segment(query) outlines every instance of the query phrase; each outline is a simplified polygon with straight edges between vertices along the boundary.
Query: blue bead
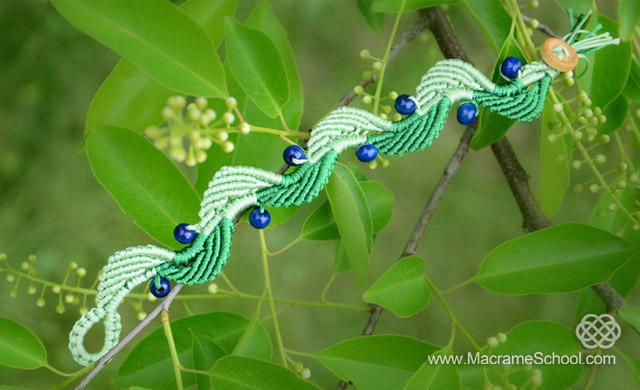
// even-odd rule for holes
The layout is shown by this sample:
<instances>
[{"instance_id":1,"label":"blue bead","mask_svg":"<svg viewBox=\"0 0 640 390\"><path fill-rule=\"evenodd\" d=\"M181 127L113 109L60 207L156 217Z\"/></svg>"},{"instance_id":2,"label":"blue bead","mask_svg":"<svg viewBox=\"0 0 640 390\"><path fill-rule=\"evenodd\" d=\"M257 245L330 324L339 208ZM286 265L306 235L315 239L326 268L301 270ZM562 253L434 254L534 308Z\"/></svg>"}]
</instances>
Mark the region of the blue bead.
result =
<instances>
[{"instance_id":1,"label":"blue bead","mask_svg":"<svg viewBox=\"0 0 640 390\"><path fill-rule=\"evenodd\" d=\"M463 103L458 107L457 114L457 118L458 122L464 125L468 125L472 124L475 120L477 115L477 109L475 105L471 103Z\"/></svg>"},{"instance_id":2,"label":"blue bead","mask_svg":"<svg viewBox=\"0 0 640 390\"><path fill-rule=\"evenodd\" d=\"M505 77L513 79L517 77L519 72L522 67L522 63L520 59L516 57L511 56L506 58L503 62L501 66L501 72Z\"/></svg>"},{"instance_id":3,"label":"blue bead","mask_svg":"<svg viewBox=\"0 0 640 390\"><path fill-rule=\"evenodd\" d=\"M176 226L174 230L174 236L177 241L183 244L188 244L194 241L197 234L195 230L186 229L190 225L183 223Z\"/></svg>"},{"instance_id":4,"label":"blue bead","mask_svg":"<svg viewBox=\"0 0 640 390\"><path fill-rule=\"evenodd\" d=\"M299 164L294 162L293 159L301 160L305 159L305 155L304 151L300 146L296 145L291 145L286 148L283 153L283 158L285 162L289 165L294 166Z\"/></svg>"},{"instance_id":5,"label":"blue bead","mask_svg":"<svg viewBox=\"0 0 640 390\"><path fill-rule=\"evenodd\" d=\"M171 284L166 278L162 277L160 279L160 285L161 286L157 287L153 279L150 283L150 291L154 296L158 298L162 298L168 295L171 290Z\"/></svg>"},{"instance_id":6,"label":"blue bead","mask_svg":"<svg viewBox=\"0 0 640 390\"><path fill-rule=\"evenodd\" d=\"M374 161L378 154L378 150L377 149L374 145L370 144L366 144L368 145L363 145L358 148L356 152L356 155L359 160L363 162L369 162Z\"/></svg>"},{"instance_id":7,"label":"blue bead","mask_svg":"<svg viewBox=\"0 0 640 390\"><path fill-rule=\"evenodd\" d=\"M249 221L252 226L257 229L262 229L266 228L269 224L271 219L270 213L266 210L262 208L262 212L260 207L255 207L251 212L249 216Z\"/></svg>"},{"instance_id":8,"label":"blue bead","mask_svg":"<svg viewBox=\"0 0 640 390\"><path fill-rule=\"evenodd\" d=\"M395 108L397 112L403 115L410 115L414 113L416 109L416 104L414 100L412 100L408 94L404 94L399 96L395 101Z\"/></svg>"}]
</instances>

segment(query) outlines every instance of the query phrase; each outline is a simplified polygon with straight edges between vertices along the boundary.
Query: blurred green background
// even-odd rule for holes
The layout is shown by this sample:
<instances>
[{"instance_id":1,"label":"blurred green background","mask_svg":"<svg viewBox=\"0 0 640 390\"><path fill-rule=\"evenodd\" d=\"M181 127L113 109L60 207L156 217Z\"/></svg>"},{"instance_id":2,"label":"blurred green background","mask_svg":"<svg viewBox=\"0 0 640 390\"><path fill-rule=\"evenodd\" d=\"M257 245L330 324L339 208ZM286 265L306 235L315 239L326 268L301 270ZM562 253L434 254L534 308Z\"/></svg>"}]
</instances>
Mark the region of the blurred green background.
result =
<instances>
[{"instance_id":1,"label":"blurred green background","mask_svg":"<svg viewBox=\"0 0 640 390\"><path fill-rule=\"evenodd\" d=\"M60 282L70 260L87 269L91 281L111 253L121 248L153 241L138 229L94 179L82 148L85 115L93 94L119 57L73 28L45 1L0 1L0 71L0 252L6 252L16 266L30 254L38 255L38 277ZM485 254L498 244L522 234L520 214L492 153L488 149L470 153L448 191L417 251L428 262L428 274L444 289L470 277ZM353 1L317 1L272 1L274 9L289 34L304 88L305 108L302 128L310 127L332 108L361 78L361 73L371 65L357 54L364 48L381 55L387 39L370 31ZM391 222L379 236L373 252L371 282L397 259L424 205L460 137L463 128L451 120L437 143L427 151L392 159L389 168L372 170L362 166L370 178L378 179L395 194L396 204ZM471 285L448 296L452 305L477 340L482 340L529 318L553 320L574 328L577 294L520 296L499 295ZM16 299L8 296L12 286L1 277L0 314L20 321L44 339L52 365L70 372L78 368L67 351L67 334L78 315L78 305L67 305L64 315L54 312L58 298L48 291L44 308L35 307L36 296L27 295L24 280ZM317 300L333 266L334 243L306 241L272 260L272 275L276 297ZM366 313L324 309L289 307L280 314L285 344L294 350L317 351L343 339L359 335L366 320ZM409 94L430 65L442 58L432 36L426 33L407 47L390 66L385 89ZM241 290L257 294L263 290L256 230L242 223L235 236L234 252L224 271ZM386 311L375 333L391 332L411 335L435 344L445 344L450 332L449 320L433 298L427 309L410 319L400 319ZM490 74L495 57L463 6L450 6L449 15L467 53L485 74ZM522 162L532 177L532 188L537 188L539 123L517 126L508 134ZM22 371L0 367L0 383L46 388L62 380L45 370ZM306 216L321 200L300 209L291 221L267 232L268 244L273 251L295 238ZM586 221L596 195L570 193L555 221ZM632 388L633 378L621 360L617 366L599 368L595 389ZM232 311L252 316L256 302L212 299L191 304L193 311ZM562 33L568 29L563 11L552 1L542 1L539 8L525 11ZM360 302L350 273L340 274L328 297L334 301ZM312 381L324 388L334 388L337 379L314 361L304 361L312 370ZM110 378L127 354L122 352L89 388L112 389ZM125 331L136 323L136 311L124 304L122 311ZM239 0L237 16L242 21L256 2ZM598 5L605 14L614 15L615 2L605 1ZM410 13L403 18L402 27L409 28L417 16ZM187 314L179 302L172 312L173 319ZM631 347L634 335L623 331L623 343ZM206 287L188 287L187 293L205 293ZM457 350L466 351L468 346L460 341ZM541 43L544 37L535 33L534 42ZM342 161L355 161L349 153ZM386 31L392 20L387 16ZM584 386L584 377L576 387Z\"/></svg>"}]
</instances>

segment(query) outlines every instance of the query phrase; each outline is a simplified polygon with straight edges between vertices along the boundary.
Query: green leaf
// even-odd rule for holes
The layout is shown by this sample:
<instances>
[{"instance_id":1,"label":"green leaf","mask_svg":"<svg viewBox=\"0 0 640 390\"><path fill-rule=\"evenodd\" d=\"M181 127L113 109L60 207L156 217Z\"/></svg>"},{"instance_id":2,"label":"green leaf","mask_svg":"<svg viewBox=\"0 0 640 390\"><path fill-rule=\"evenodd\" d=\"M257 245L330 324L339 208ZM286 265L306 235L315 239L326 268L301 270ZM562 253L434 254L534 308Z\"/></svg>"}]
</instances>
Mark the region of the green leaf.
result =
<instances>
[{"instance_id":1,"label":"green leaf","mask_svg":"<svg viewBox=\"0 0 640 390\"><path fill-rule=\"evenodd\" d=\"M500 0L486 0L482 1L472 0L462 0L462 2L467 8L482 30L489 45L495 53L498 53L500 48L503 47L505 42L509 38L512 23L512 19L505 9Z\"/></svg>"},{"instance_id":2,"label":"green leaf","mask_svg":"<svg viewBox=\"0 0 640 390\"><path fill-rule=\"evenodd\" d=\"M337 163L330 180L326 187L326 192L349 262L359 288L363 287L367 279L370 259L370 253L372 242L373 227L365 196L353 173L343 164Z\"/></svg>"},{"instance_id":3,"label":"green leaf","mask_svg":"<svg viewBox=\"0 0 640 390\"><path fill-rule=\"evenodd\" d=\"M397 335L375 335L371 336L364 336L343 341L324 350L313 354L314 358L320 362L342 380L353 382L359 390L400 389L422 364L427 356L440 348L414 338Z\"/></svg>"},{"instance_id":4,"label":"green leaf","mask_svg":"<svg viewBox=\"0 0 640 390\"><path fill-rule=\"evenodd\" d=\"M627 355L622 355L624 359L632 373L634 378L635 378L637 384L640 385L640 360L632 359L627 356Z\"/></svg>"},{"instance_id":5,"label":"green leaf","mask_svg":"<svg viewBox=\"0 0 640 390\"><path fill-rule=\"evenodd\" d=\"M431 365L425 362L416 372L404 387L404 390L438 390L442 389L453 390L457 390L461 388L461 383L457 366L450 364L441 364ZM450 347L446 347L433 353L434 356L439 355L451 355L452 351Z\"/></svg>"},{"instance_id":6,"label":"green leaf","mask_svg":"<svg viewBox=\"0 0 640 390\"><path fill-rule=\"evenodd\" d=\"M492 112L486 109L482 109L479 118L478 128L471 141L471 146L475 149L481 149L501 139L513 125L515 121L508 118ZM520 58L525 58L512 34L507 37L499 53L498 59L495 65L492 78L493 82L500 85L506 83L500 72L501 65L505 58L512 56Z\"/></svg>"},{"instance_id":7,"label":"green leaf","mask_svg":"<svg viewBox=\"0 0 640 390\"><path fill-rule=\"evenodd\" d=\"M151 79L149 75L127 60L121 60L101 85L93 99L88 111L85 132L89 132L95 128L106 125L117 125L141 132L147 127L162 123L161 111L166 103L166 99L176 93ZM207 0L191 0L184 3L181 8L186 13L205 29L213 43L214 47L218 46L223 38L223 21L226 16L231 16L235 11L235 0L224 0L212 2Z\"/></svg>"},{"instance_id":8,"label":"green leaf","mask_svg":"<svg viewBox=\"0 0 640 390\"><path fill-rule=\"evenodd\" d=\"M636 0L619 0L618 3L619 36L624 41L629 41L633 37L636 28L640 22L640 3Z\"/></svg>"},{"instance_id":9,"label":"green leaf","mask_svg":"<svg viewBox=\"0 0 640 390\"><path fill-rule=\"evenodd\" d=\"M553 104L549 98L546 102L542 115L542 121L540 135L540 194L539 198L540 206L543 212L547 217L551 218L559 211L570 184L571 174L571 160L573 143L570 135L557 136L561 129L556 125L560 123L559 113L553 111ZM556 139L552 142L548 140L550 136Z\"/></svg>"},{"instance_id":10,"label":"green leaf","mask_svg":"<svg viewBox=\"0 0 640 390\"><path fill-rule=\"evenodd\" d=\"M618 268L608 281L608 282L622 297L626 298L638 283L640 276L640 253L635 253L628 261ZM576 320L580 320L585 314L598 314L607 312L607 308L605 304L602 300L591 288L580 291L580 298L576 312Z\"/></svg>"},{"instance_id":11,"label":"green leaf","mask_svg":"<svg viewBox=\"0 0 640 390\"><path fill-rule=\"evenodd\" d=\"M631 57L631 42L622 42L618 45L612 45L596 52L593 67L593 72L591 76L591 84L589 94L592 101L592 105L605 109L617 96L621 94L626 85L628 76L630 71ZM616 22L596 12L597 22L603 25L603 30L600 32L609 32L614 36L619 28Z\"/></svg>"},{"instance_id":12,"label":"green leaf","mask_svg":"<svg viewBox=\"0 0 640 390\"><path fill-rule=\"evenodd\" d=\"M388 269L363 295L364 301L375 303L389 309L400 317L410 317L426 307L430 295L430 291L424 277L425 267L426 265L424 260L417 256L410 256L399 260Z\"/></svg>"},{"instance_id":13,"label":"green leaf","mask_svg":"<svg viewBox=\"0 0 640 390\"><path fill-rule=\"evenodd\" d=\"M168 247L176 249L181 246L175 242L172 231L178 223L193 223L197 221L197 213L199 209L199 196L184 176L163 153L158 150L143 136L133 131L115 126L106 126L93 130L87 139L86 150L93 173L100 183L114 198L124 212L132 217L136 224L152 237Z\"/></svg>"},{"instance_id":14,"label":"green leaf","mask_svg":"<svg viewBox=\"0 0 640 390\"><path fill-rule=\"evenodd\" d=\"M316 386L299 378L295 373L281 366L265 361L243 357L229 356L218 360L215 366L210 370L211 380L214 388L228 390L291 390L318 389Z\"/></svg>"},{"instance_id":15,"label":"green leaf","mask_svg":"<svg viewBox=\"0 0 640 390\"><path fill-rule=\"evenodd\" d=\"M177 7L166 1L160 0L133 1L123 0L102 1L98 0L53 0L55 7L69 22L98 41L117 52L153 77L157 81L169 88L190 95L198 95L212 97L226 97L226 89L223 70L213 43L202 27Z\"/></svg>"},{"instance_id":16,"label":"green leaf","mask_svg":"<svg viewBox=\"0 0 640 390\"><path fill-rule=\"evenodd\" d=\"M149 75L141 71L133 64L126 60L121 60L103 82L96 93L90 105L86 120L85 133L87 134L96 128L107 125L115 125L128 128L140 133L150 126L159 124L163 121L161 115L162 109L166 103L166 99L173 94L171 90L154 81Z\"/></svg>"},{"instance_id":17,"label":"green leaf","mask_svg":"<svg viewBox=\"0 0 640 390\"><path fill-rule=\"evenodd\" d=\"M630 66L630 71L627 83L623 92L624 96L628 99L635 102L640 101L640 66L636 60L633 57Z\"/></svg>"},{"instance_id":18,"label":"green leaf","mask_svg":"<svg viewBox=\"0 0 640 390\"><path fill-rule=\"evenodd\" d=\"M338 273L350 270L349 261L344 246L339 239L336 243L334 261L334 273Z\"/></svg>"},{"instance_id":19,"label":"green leaf","mask_svg":"<svg viewBox=\"0 0 640 390\"><path fill-rule=\"evenodd\" d=\"M604 191L591 213L589 220L590 224L622 237L628 241L634 243L640 246L640 231L633 230L633 224L629 222L629 217L625 212L618 207L612 212L609 208L614 201L610 193ZM624 207L628 210L633 210L637 208L637 202L640 202L640 189L632 185L628 185L616 192L616 196ZM625 173L616 178L615 183L623 181L629 184L633 182ZM636 164L636 168L640 167L640 164Z\"/></svg>"},{"instance_id":20,"label":"green leaf","mask_svg":"<svg viewBox=\"0 0 640 390\"><path fill-rule=\"evenodd\" d=\"M625 307L618 310L618 313L623 320L629 324L638 332L640 332L640 309L634 308Z\"/></svg>"},{"instance_id":21,"label":"green leaf","mask_svg":"<svg viewBox=\"0 0 640 390\"><path fill-rule=\"evenodd\" d=\"M47 364L46 350L40 339L30 330L14 320L4 317L0 317L0 365L22 369L35 369Z\"/></svg>"},{"instance_id":22,"label":"green leaf","mask_svg":"<svg viewBox=\"0 0 640 390\"><path fill-rule=\"evenodd\" d=\"M197 336L192 331L193 351L193 365L194 369L202 371L207 371L214 365L216 360L226 355L226 353L211 340ZM195 377L199 390L208 390L211 386L209 377L204 375L196 375Z\"/></svg>"},{"instance_id":23,"label":"green leaf","mask_svg":"<svg viewBox=\"0 0 640 390\"><path fill-rule=\"evenodd\" d=\"M282 106L289 100L289 87L282 60L278 51L271 39L263 33L252 28L246 27L231 18L227 18L225 23L227 60L234 76L247 95L267 116L274 118L281 112Z\"/></svg>"},{"instance_id":24,"label":"green leaf","mask_svg":"<svg viewBox=\"0 0 640 390\"><path fill-rule=\"evenodd\" d=\"M203 364L204 355L209 359L216 360L220 357L232 354L247 332L252 334L249 344L254 347L245 350L244 356L260 359L270 359L272 354L272 346L268 333L260 324L256 330L249 319L233 313L213 312L186 317L171 322L172 331L178 355L182 364L186 367L193 367L195 354L199 356L195 358L199 364ZM175 387L175 380L170 356L165 336L162 328L158 328L137 344L120 367L114 382L119 386L142 386L152 389L166 389ZM183 373L185 388L196 383L195 375ZM199 350L194 353L194 343Z\"/></svg>"},{"instance_id":25,"label":"green leaf","mask_svg":"<svg viewBox=\"0 0 640 390\"><path fill-rule=\"evenodd\" d=\"M526 321L515 326L507 332L507 342L499 345L493 350L493 354L504 355L532 355L538 352L549 355L553 353L560 355L573 355L583 351L578 341L573 330L559 324L545 321ZM535 367L542 371L543 377L543 385L537 389L544 390L558 390L568 388L578 380L582 371L582 365L539 365ZM519 389L529 378L526 372L522 375L509 377Z\"/></svg>"},{"instance_id":26,"label":"green leaf","mask_svg":"<svg viewBox=\"0 0 640 390\"><path fill-rule=\"evenodd\" d=\"M607 106L603 113L607 119L605 123L597 126L598 132L599 135L611 133L620 129L627 118L628 105L626 97L621 93L612 103Z\"/></svg>"},{"instance_id":27,"label":"green leaf","mask_svg":"<svg viewBox=\"0 0 640 390\"><path fill-rule=\"evenodd\" d=\"M405 2L403 12L413 11L438 5L443 4L453 4L458 2L458 0L404 0ZM401 4L401 0L373 0L372 9L376 12L399 12Z\"/></svg>"},{"instance_id":28,"label":"green leaf","mask_svg":"<svg viewBox=\"0 0 640 390\"><path fill-rule=\"evenodd\" d=\"M289 99L282 109L288 127L292 129L298 129L303 112L304 100L303 90L293 51L285 30L273 12L270 1L262 0L254 9L246 22L247 26L257 29L267 35L273 42L280 55L282 60L288 81L289 91Z\"/></svg>"},{"instance_id":29,"label":"green leaf","mask_svg":"<svg viewBox=\"0 0 640 390\"><path fill-rule=\"evenodd\" d=\"M374 233L378 232L384 228L393 214L394 197L393 193L386 189L383 184L377 181L360 181L359 184L363 191L365 196L372 220L373 230ZM303 226L302 233L302 238L310 240L336 240L341 237L337 228L330 204L326 201L310 214Z\"/></svg>"},{"instance_id":30,"label":"green leaf","mask_svg":"<svg viewBox=\"0 0 640 390\"><path fill-rule=\"evenodd\" d=\"M372 8L373 0L358 0L357 5L361 15L363 16L366 22L372 30L376 33L380 35L382 32L384 25L384 13L374 11Z\"/></svg>"},{"instance_id":31,"label":"green leaf","mask_svg":"<svg viewBox=\"0 0 640 390\"><path fill-rule=\"evenodd\" d=\"M499 245L486 256L473 280L484 288L501 293L516 294L545 293L557 293L575 291L608 280L617 268L627 261L636 249L630 243L608 232L586 225L575 223L567 223L531 233Z\"/></svg>"}]
</instances>

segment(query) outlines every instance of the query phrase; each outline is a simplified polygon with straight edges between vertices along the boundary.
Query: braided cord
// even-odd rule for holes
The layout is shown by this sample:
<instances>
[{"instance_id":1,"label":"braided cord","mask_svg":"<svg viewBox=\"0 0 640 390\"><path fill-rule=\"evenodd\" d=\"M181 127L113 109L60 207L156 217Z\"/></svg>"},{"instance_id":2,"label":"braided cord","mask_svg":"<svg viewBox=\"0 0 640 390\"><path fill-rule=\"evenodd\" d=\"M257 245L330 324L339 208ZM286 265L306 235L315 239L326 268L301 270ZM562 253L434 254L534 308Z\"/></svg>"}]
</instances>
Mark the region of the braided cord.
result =
<instances>
[{"instance_id":1,"label":"braided cord","mask_svg":"<svg viewBox=\"0 0 640 390\"><path fill-rule=\"evenodd\" d=\"M196 239L188 246L176 252L150 245L127 248L110 257L100 278L96 306L81 316L70 333L69 347L75 360L82 365L89 365L110 350L118 341L121 329L120 318L117 309L128 293L138 285L153 278L156 282L163 277L182 284L199 284L214 279L220 274L230 255L235 222L240 214L249 207L277 207L296 206L313 201L327 184L340 153L348 149L366 144L373 144L381 154L392 156L405 154L427 148L435 141L444 127L452 107L457 102L468 102L503 116L523 122L532 121L541 114L549 87L559 73L542 62L534 62L524 66L516 78L504 85L496 85L470 64L456 59L439 61L424 75L412 99L417 105L415 113L393 123L366 111L344 106L333 111L314 127L308 142L305 159L296 161L299 165L283 175L248 166L225 166L215 174L205 192L199 213L200 222L187 228L197 231ZM578 53L583 54L617 42L608 35L582 31L585 19L578 19L566 39ZM84 337L91 327L100 321L104 321L105 335L104 344L100 352L90 353L83 346Z\"/></svg>"}]
</instances>

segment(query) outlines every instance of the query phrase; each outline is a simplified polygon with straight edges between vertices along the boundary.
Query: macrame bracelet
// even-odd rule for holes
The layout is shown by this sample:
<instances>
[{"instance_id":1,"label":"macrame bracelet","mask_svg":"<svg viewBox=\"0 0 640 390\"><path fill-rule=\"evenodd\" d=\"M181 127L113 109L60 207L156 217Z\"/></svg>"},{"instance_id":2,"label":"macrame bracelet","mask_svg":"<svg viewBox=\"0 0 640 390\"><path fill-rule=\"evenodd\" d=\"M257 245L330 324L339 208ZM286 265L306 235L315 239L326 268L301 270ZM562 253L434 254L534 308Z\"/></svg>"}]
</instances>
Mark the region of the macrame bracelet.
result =
<instances>
[{"instance_id":1,"label":"macrame bracelet","mask_svg":"<svg viewBox=\"0 0 640 390\"><path fill-rule=\"evenodd\" d=\"M441 60L425 74L417 88L415 98L404 94L396 99L396 110L407 116L396 122L387 121L367 111L343 106L328 114L312 131L306 152L298 146L290 146L284 151L285 162L298 167L289 173L279 174L244 166L225 166L216 173L205 192L199 213L200 222L193 225L180 224L174 231L177 240L189 246L176 252L151 245L131 247L116 253L110 257L99 279L96 307L81 316L70 332L69 348L75 360L82 365L88 365L101 357L117 344L121 329L118 307L130 291L141 283L151 279L151 292L157 296L166 296L170 288L169 280L189 285L207 282L217 277L229 257L236 218L247 208L255 207L250 215L250 223L257 228L265 228L271 219L265 207L297 206L314 200L327 183L340 152L358 146L356 154L361 161L373 161L379 153L391 156L404 154L424 149L432 144L444 126L451 108L457 102L461 102L457 110L457 119L466 126L475 120L480 107L509 118L523 122L532 121L540 115L552 80L560 73L574 69L580 56L618 42L607 33L596 35L600 25L590 32L583 29L589 15L579 16L575 22L569 12L571 32L561 39L551 38L542 46L541 61L524 65L515 57L508 57L501 66L502 74L511 81L504 85L496 85L470 64L459 60ZM84 346L84 337L91 327L100 321L104 323L105 332L104 345L98 353L89 353Z\"/></svg>"}]
</instances>

